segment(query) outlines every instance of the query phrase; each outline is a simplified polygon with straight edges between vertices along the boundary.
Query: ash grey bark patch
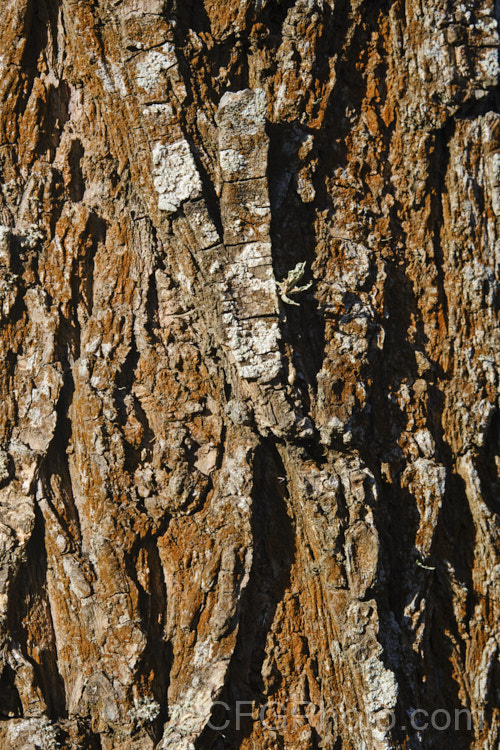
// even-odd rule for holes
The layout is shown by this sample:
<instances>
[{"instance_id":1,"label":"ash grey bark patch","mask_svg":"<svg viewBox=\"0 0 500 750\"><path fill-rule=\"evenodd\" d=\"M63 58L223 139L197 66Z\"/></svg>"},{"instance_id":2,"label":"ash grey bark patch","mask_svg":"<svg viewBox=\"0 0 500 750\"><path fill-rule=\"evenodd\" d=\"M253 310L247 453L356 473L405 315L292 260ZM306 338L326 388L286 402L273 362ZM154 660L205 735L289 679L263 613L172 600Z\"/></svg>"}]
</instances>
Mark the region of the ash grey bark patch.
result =
<instances>
[{"instance_id":1,"label":"ash grey bark patch","mask_svg":"<svg viewBox=\"0 0 500 750\"><path fill-rule=\"evenodd\" d=\"M242 378L269 382L280 374L282 367L279 347L280 333L278 318L278 302L272 264L272 248L270 236L270 220L271 216L267 180L263 178L267 169L268 138L265 131L266 98L264 92L248 90L227 93L222 97L216 117L219 137L219 155L222 177L225 182L221 194L221 213L229 258L220 287L224 298L223 315L227 345L235 360Z\"/></svg>"},{"instance_id":2,"label":"ash grey bark patch","mask_svg":"<svg viewBox=\"0 0 500 750\"><path fill-rule=\"evenodd\" d=\"M166 145L157 142L152 150L152 155L154 170L154 185L158 195L158 209L172 213L179 209L183 202L199 198L202 193L202 183L189 144L185 139L172 144Z\"/></svg>"}]
</instances>

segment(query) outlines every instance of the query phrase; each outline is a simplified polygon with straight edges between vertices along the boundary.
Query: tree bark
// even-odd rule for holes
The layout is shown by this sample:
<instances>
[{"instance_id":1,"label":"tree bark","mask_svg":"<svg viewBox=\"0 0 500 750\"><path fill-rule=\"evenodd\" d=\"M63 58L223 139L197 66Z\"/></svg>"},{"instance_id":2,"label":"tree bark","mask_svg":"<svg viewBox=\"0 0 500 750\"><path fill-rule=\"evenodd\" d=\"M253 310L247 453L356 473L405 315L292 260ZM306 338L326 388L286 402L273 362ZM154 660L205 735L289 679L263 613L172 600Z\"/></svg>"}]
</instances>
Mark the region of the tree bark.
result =
<instances>
[{"instance_id":1,"label":"tree bark","mask_svg":"<svg viewBox=\"0 0 500 750\"><path fill-rule=\"evenodd\" d=\"M0 29L0 400L0 741L6 749L181 750L380 750L392 748L497 748L500 741L500 513L498 382L498 282L500 200L500 117L498 113L498 4L490 0L351 0L4 0Z\"/></svg>"}]
</instances>

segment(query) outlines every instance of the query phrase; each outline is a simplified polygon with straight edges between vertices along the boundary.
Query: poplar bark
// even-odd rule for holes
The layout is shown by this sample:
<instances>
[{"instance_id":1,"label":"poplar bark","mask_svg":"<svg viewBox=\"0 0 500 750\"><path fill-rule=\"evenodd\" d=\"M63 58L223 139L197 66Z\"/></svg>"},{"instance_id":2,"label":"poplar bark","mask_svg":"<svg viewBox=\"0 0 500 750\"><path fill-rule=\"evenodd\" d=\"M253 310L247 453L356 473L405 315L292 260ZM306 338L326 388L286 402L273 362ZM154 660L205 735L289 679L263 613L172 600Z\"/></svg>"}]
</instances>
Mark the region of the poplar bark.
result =
<instances>
[{"instance_id":1,"label":"poplar bark","mask_svg":"<svg viewBox=\"0 0 500 750\"><path fill-rule=\"evenodd\" d=\"M496 749L500 742L500 514L498 380L499 366L500 132L497 4L491 0L225 0L3 0L0 32L0 745L11 750L283 750Z\"/></svg>"}]
</instances>

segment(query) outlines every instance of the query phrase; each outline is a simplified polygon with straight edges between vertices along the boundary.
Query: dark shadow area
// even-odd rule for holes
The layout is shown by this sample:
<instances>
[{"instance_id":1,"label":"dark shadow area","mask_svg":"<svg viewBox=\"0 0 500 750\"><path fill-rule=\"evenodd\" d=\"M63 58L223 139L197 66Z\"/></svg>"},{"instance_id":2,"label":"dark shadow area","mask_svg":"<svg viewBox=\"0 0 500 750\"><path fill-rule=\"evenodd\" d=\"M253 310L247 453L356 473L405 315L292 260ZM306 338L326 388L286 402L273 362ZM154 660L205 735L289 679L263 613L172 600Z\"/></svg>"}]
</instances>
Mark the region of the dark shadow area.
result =
<instances>
[{"instance_id":1,"label":"dark shadow area","mask_svg":"<svg viewBox=\"0 0 500 750\"><path fill-rule=\"evenodd\" d=\"M295 556L295 535L292 521L287 511L287 494L286 485L278 479L285 476L285 471L274 443L270 440L262 443L257 450L254 461L254 485L252 527L254 546L254 553L250 580L240 603L239 631L236 645L226 679L225 687L219 701L229 706L229 711L225 712L223 706L218 706L214 712L211 723L215 726L221 726L228 720L228 728L222 733L206 727L196 744L197 750L220 750L229 748L236 750L240 747L243 739L251 734L253 724L251 720L241 717L240 728L238 732L237 701L252 701L265 703L264 684L261 672L266 652L266 641L278 606L290 581L290 570Z\"/></svg>"},{"instance_id":2,"label":"dark shadow area","mask_svg":"<svg viewBox=\"0 0 500 750\"><path fill-rule=\"evenodd\" d=\"M67 453L71 448L73 436L71 420L69 416L74 393L74 383L71 371L64 357L60 358L64 368L64 382L56 408L57 418L56 428L42 465L40 469L40 477L45 498L58 524L63 531L69 544L75 549L79 546L81 539L79 514L74 500L72 484Z\"/></svg>"},{"instance_id":3,"label":"dark shadow area","mask_svg":"<svg viewBox=\"0 0 500 750\"><path fill-rule=\"evenodd\" d=\"M98 246L105 243L107 227L106 222L95 213L91 213L88 218L84 236L82 239L83 246L76 271L72 277L72 285L73 299L75 303L75 310L78 309L78 303L82 301L87 315L91 318L93 307L94 265L95 256L98 250Z\"/></svg>"},{"instance_id":4,"label":"dark shadow area","mask_svg":"<svg viewBox=\"0 0 500 750\"><path fill-rule=\"evenodd\" d=\"M141 621L141 628L147 637L147 645L137 666L134 684L139 694L147 696L152 695L160 708L159 714L147 727L148 732L155 743L160 741L164 725L168 718L167 694L170 680L170 673L173 657L171 644L163 638L167 608L167 594L161 561L154 536L148 535L144 538L137 539L131 551L125 555L126 568L127 574L138 590L138 603ZM148 570L148 587L144 587L139 580L138 571L139 564ZM168 523L167 518L158 533L165 533ZM133 706L133 697L129 700Z\"/></svg>"},{"instance_id":5,"label":"dark shadow area","mask_svg":"<svg viewBox=\"0 0 500 750\"><path fill-rule=\"evenodd\" d=\"M475 602L472 577L475 543L475 529L466 498L463 481L458 475L450 473L429 559L423 560L414 545L419 519L415 497L398 483L391 485L382 482L375 522L380 534L380 563L373 594L379 603L380 613L391 612L396 620L384 622L378 634L384 650L382 658L387 668L395 673L399 688L395 726L392 734L397 741L403 743L408 735L419 735L410 727L407 706L427 712L428 726L425 732L425 747L431 750L441 750L446 734L432 726L430 718L435 710L446 710L453 720L459 716L457 729L453 728L453 747L465 750L471 746L473 734L468 728L466 718L457 713L466 708L460 698L461 687L456 678L453 662L458 656L465 672L465 644L453 605L456 600L458 587L467 593L464 617L467 622L472 614ZM411 626L405 610L413 601L414 614L421 608L416 624ZM424 632L420 645L416 648L417 632L423 626ZM447 562L454 571L454 578L452 582ZM453 654L458 645L462 652ZM424 569L419 563L429 566Z\"/></svg>"},{"instance_id":6,"label":"dark shadow area","mask_svg":"<svg viewBox=\"0 0 500 750\"><path fill-rule=\"evenodd\" d=\"M328 99L321 128L317 130L295 121L268 125L270 140L268 177L272 215L271 231L275 276L281 281L297 263L306 261L307 272L303 282L313 280L311 269L316 259L318 243L325 242L316 236L315 223L318 215L327 214L335 222L331 177L336 168L347 166L352 122L361 116L361 109L366 96L368 78L361 63L368 52L372 35L377 28L380 15L389 11L392 2L366 4L353 16L351 2L336 3L333 12L325 8L324 28L316 50L314 78L324 84L331 73L327 64L332 55L338 54L334 85ZM289 343L293 352L293 362L298 374L297 383L301 399L308 409L309 403L308 387L317 388L316 378L324 360L325 350L325 311L319 308L312 291L298 296L299 307L284 304L283 345ZM313 202L304 202L297 189L298 173L310 157L318 163L310 176L315 195ZM386 65L382 49L379 69L371 72L380 84L379 90L384 92ZM305 161L299 157L299 151L306 139L314 138L312 151ZM370 227L360 220L360 236L352 238L362 241ZM385 149L389 148L392 131L390 127L384 135ZM358 173L354 172L352 176L364 183L361 164ZM360 64L353 67L353 60L359 60Z\"/></svg>"},{"instance_id":7,"label":"dark shadow area","mask_svg":"<svg viewBox=\"0 0 500 750\"><path fill-rule=\"evenodd\" d=\"M19 694L15 684L15 674L10 665L4 663L0 677L0 721L23 716L23 709Z\"/></svg>"},{"instance_id":8,"label":"dark shadow area","mask_svg":"<svg viewBox=\"0 0 500 750\"><path fill-rule=\"evenodd\" d=\"M26 7L24 21L24 32L27 41L20 67L23 73L18 77L16 111L20 118L26 110L27 105L35 90L37 91L37 142L33 155L40 158L49 150L49 160L53 160L65 124L69 118L70 86L64 81L59 81L57 86L50 84L46 88L40 84L40 73L38 66L43 59L51 67L56 64L58 53L58 19L60 11L60 1L51 2L44 0L30 0Z\"/></svg>"},{"instance_id":9,"label":"dark shadow area","mask_svg":"<svg viewBox=\"0 0 500 750\"><path fill-rule=\"evenodd\" d=\"M497 514L497 523L500 517L500 479L499 475L500 459L500 413L497 408L491 417L477 461L477 468L479 475L483 494L483 498L491 512Z\"/></svg>"},{"instance_id":10,"label":"dark shadow area","mask_svg":"<svg viewBox=\"0 0 500 750\"><path fill-rule=\"evenodd\" d=\"M115 379L114 403L118 416L117 424L122 428L122 436L125 455L125 464L128 472L132 477L141 462L141 454L145 448L151 456L155 436L139 400L132 392L135 379L135 373L140 357L134 335L132 334L129 350L125 360L117 371ZM142 436L140 444L132 444L126 439L123 429L132 415L142 425Z\"/></svg>"},{"instance_id":11,"label":"dark shadow area","mask_svg":"<svg viewBox=\"0 0 500 750\"><path fill-rule=\"evenodd\" d=\"M85 191L85 187L81 164L84 154L84 149L79 139L74 139L71 144L70 150L68 156L68 161L71 175L71 179L69 187L69 192L71 200L76 203L81 201Z\"/></svg>"},{"instance_id":12,"label":"dark shadow area","mask_svg":"<svg viewBox=\"0 0 500 750\"><path fill-rule=\"evenodd\" d=\"M47 570L47 556L45 546L45 523L40 509L35 505L35 525L26 549L26 560L20 567L12 583L7 616L7 629L26 662L32 666L35 684L39 687L47 707L47 716L53 720L66 716L66 703L64 683L57 666L57 655L49 602L46 588ZM44 634L43 648L40 642L40 633Z\"/></svg>"},{"instance_id":13,"label":"dark shadow area","mask_svg":"<svg viewBox=\"0 0 500 750\"><path fill-rule=\"evenodd\" d=\"M312 280L311 266L315 258L315 242L314 221L316 209L316 203L303 204L295 189L296 174L299 167L298 151L307 132L292 124L268 125L269 147L268 178L271 209L271 232L275 278L280 281L287 278L289 272L299 263L306 261L305 274L299 285L306 284ZM324 320L318 309L318 304L312 293L306 291L296 297L297 306L283 303L282 312L283 347L285 342L290 343L293 351L293 363L297 373L297 387L302 386L301 395L307 405L307 384L316 388L316 375L324 358Z\"/></svg>"}]
</instances>

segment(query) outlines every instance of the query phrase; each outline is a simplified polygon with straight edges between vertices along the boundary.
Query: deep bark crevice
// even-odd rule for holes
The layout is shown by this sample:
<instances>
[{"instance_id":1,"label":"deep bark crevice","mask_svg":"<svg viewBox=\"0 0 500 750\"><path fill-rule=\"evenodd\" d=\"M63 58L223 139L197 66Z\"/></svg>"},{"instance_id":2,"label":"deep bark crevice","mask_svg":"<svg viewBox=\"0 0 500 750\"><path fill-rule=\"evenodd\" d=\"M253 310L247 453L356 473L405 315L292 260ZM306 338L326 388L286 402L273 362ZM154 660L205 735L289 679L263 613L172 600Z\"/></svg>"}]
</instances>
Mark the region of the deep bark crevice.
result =
<instances>
[{"instance_id":1,"label":"deep bark crevice","mask_svg":"<svg viewBox=\"0 0 500 750\"><path fill-rule=\"evenodd\" d=\"M294 560L295 548L293 525L287 507L287 495L286 484L280 480L286 473L278 453L271 440L261 442L256 451L253 465L254 475L253 506L252 516L253 558L250 580L239 604L239 626L237 642L219 701L230 706L227 715L218 708L213 717L213 725L217 726L229 721L227 729L221 734L207 727L202 734L197 745L199 750L230 748L237 750L246 736L251 732L253 722L243 719L237 732L238 718L234 711L238 701L256 701L258 707L266 694L266 688L260 671L266 654L266 642L278 605L282 600L290 580L290 570Z\"/></svg>"}]
</instances>

